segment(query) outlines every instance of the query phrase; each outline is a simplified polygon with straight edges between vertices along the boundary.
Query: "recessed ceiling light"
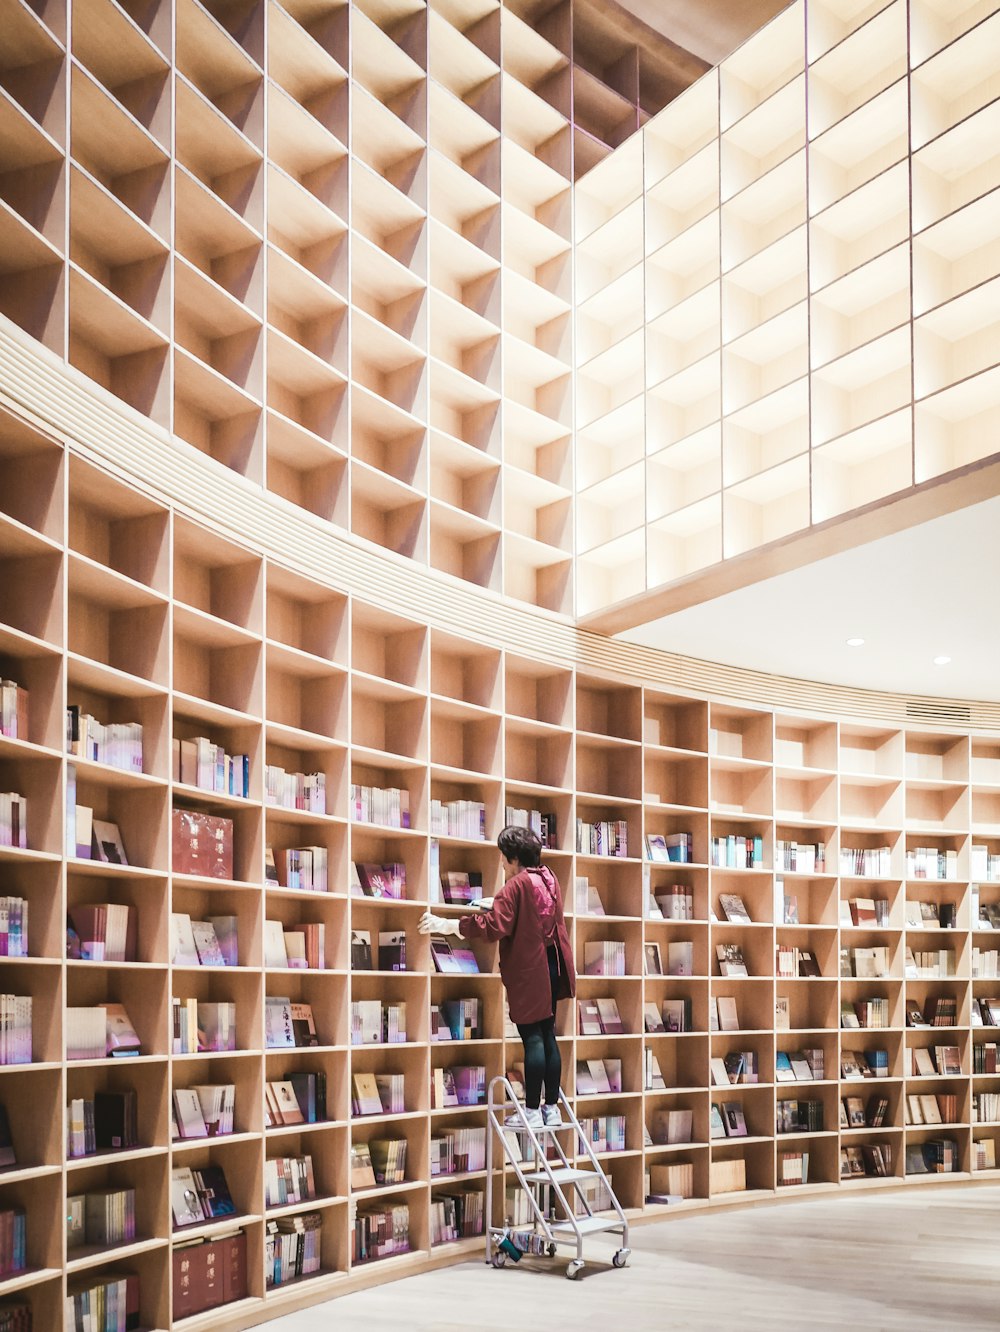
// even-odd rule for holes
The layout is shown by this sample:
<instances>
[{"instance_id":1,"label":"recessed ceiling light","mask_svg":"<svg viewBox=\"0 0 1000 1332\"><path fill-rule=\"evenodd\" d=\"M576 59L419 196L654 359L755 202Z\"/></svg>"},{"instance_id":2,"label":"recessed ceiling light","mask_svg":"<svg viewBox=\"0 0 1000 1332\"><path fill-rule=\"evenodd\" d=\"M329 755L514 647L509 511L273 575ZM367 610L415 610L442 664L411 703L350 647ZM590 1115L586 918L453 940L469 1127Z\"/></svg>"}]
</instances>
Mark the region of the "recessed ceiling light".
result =
<instances>
[{"instance_id":1,"label":"recessed ceiling light","mask_svg":"<svg viewBox=\"0 0 1000 1332\"><path fill-rule=\"evenodd\" d=\"M951 663L951 657L947 655L940 655L933 658L933 664L941 666Z\"/></svg>"},{"instance_id":2,"label":"recessed ceiling light","mask_svg":"<svg viewBox=\"0 0 1000 1332\"><path fill-rule=\"evenodd\" d=\"M848 647L859 647L864 645L865 641L862 637L858 637L847 638L846 643Z\"/></svg>"}]
</instances>

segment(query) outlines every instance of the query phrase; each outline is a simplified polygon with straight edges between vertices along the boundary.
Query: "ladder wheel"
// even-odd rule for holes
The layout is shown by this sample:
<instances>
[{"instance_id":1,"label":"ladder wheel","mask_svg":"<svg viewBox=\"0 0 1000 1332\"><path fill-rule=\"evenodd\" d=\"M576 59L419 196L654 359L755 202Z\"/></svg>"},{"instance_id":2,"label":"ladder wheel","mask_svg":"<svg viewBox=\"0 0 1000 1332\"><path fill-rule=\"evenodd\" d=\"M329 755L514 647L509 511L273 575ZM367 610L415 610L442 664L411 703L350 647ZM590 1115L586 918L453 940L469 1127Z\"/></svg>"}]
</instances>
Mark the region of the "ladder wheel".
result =
<instances>
[{"instance_id":1,"label":"ladder wheel","mask_svg":"<svg viewBox=\"0 0 1000 1332\"><path fill-rule=\"evenodd\" d=\"M557 1245L554 1243L549 1243L547 1250L548 1256L551 1258L556 1256L557 1252Z\"/></svg>"},{"instance_id":2,"label":"ladder wheel","mask_svg":"<svg viewBox=\"0 0 1000 1332\"><path fill-rule=\"evenodd\" d=\"M574 1259L568 1265L566 1271L567 1278L571 1280L576 1280L580 1272L584 1266L584 1262L580 1259Z\"/></svg>"},{"instance_id":3,"label":"ladder wheel","mask_svg":"<svg viewBox=\"0 0 1000 1332\"><path fill-rule=\"evenodd\" d=\"M499 1269L503 1268L506 1264L507 1256L503 1251L498 1251L493 1256L491 1261L494 1268Z\"/></svg>"},{"instance_id":4,"label":"ladder wheel","mask_svg":"<svg viewBox=\"0 0 1000 1332\"><path fill-rule=\"evenodd\" d=\"M631 1251L627 1248L622 1248L615 1252L612 1259L613 1266L619 1269L624 1268L627 1264Z\"/></svg>"}]
</instances>

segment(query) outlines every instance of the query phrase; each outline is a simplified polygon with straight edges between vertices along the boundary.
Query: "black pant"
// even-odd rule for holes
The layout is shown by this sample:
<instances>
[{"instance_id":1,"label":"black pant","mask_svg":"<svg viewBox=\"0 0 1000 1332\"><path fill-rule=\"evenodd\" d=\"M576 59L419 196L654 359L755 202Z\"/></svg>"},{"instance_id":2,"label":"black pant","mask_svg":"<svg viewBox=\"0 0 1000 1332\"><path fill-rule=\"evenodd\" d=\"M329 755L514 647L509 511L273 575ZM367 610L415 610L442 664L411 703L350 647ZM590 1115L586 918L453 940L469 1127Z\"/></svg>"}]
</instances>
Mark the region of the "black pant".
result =
<instances>
[{"instance_id":1,"label":"black pant","mask_svg":"<svg viewBox=\"0 0 1000 1332\"><path fill-rule=\"evenodd\" d=\"M555 1033L556 990L558 981L558 958L554 948L550 947L548 951L549 968L552 991L552 1015L538 1022L517 1025L524 1049L525 1095L527 1109L539 1109L543 1082L546 1105L558 1105L561 1074L561 1057Z\"/></svg>"}]
</instances>

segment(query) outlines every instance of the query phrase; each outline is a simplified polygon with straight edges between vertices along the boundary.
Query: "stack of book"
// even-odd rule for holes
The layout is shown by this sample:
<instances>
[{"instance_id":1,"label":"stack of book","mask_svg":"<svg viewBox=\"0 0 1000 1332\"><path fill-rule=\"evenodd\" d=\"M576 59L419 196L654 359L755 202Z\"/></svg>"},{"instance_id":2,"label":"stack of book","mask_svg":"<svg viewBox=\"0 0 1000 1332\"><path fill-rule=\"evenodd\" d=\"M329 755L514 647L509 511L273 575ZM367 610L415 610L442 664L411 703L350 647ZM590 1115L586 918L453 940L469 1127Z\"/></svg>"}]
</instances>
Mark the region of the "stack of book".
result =
<instances>
[{"instance_id":1,"label":"stack of book","mask_svg":"<svg viewBox=\"0 0 1000 1332\"><path fill-rule=\"evenodd\" d=\"M107 1056L118 1057L137 1057L141 1051L141 1042L123 1006L116 1003L108 1003L102 1006L66 1008L65 1012L66 1060L100 1059Z\"/></svg>"},{"instance_id":2,"label":"stack of book","mask_svg":"<svg viewBox=\"0 0 1000 1332\"><path fill-rule=\"evenodd\" d=\"M454 837L467 840L484 841L486 837L486 805L476 801L460 799L448 801L431 799L429 832L432 837Z\"/></svg>"},{"instance_id":3,"label":"stack of book","mask_svg":"<svg viewBox=\"0 0 1000 1332\"><path fill-rule=\"evenodd\" d=\"M216 1234L208 1239L201 1237L175 1237L172 1247L172 1305L174 1322L216 1307L247 1298L246 1234L237 1228L222 1234Z\"/></svg>"},{"instance_id":4,"label":"stack of book","mask_svg":"<svg viewBox=\"0 0 1000 1332\"><path fill-rule=\"evenodd\" d=\"M446 938L432 937L430 941L431 957L436 971L443 974L479 974L479 966L475 953L471 948L451 945Z\"/></svg>"},{"instance_id":5,"label":"stack of book","mask_svg":"<svg viewBox=\"0 0 1000 1332\"><path fill-rule=\"evenodd\" d=\"M326 776L319 772L310 773L288 772L278 765L266 764L265 769L265 803L273 806L323 815L327 813L326 794Z\"/></svg>"},{"instance_id":6,"label":"stack of book","mask_svg":"<svg viewBox=\"0 0 1000 1332\"><path fill-rule=\"evenodd\" d=\"M694 862L693 845L693 833L686 831L667 834L650 834L645 837L646 858L650 861L658 863L676 863L689 864Z\"/></svg>"},{"instance_id":7,"label":"stack of book","mask_svg":"<svg viewBox=\"0 0 1000 1332\"><path fill-rule=\"evenodd\" d=\"M137 911L127 905L114 903L71 906L69 913L70 924L76 936L76 949L69 943L68 956L82 960L114 962L135 961L136 952Z\"/></svg>"},{"instance_id":8,"label":"stack of book","mask_svg":"<svg viewBox=\"0 0 1000 1332\"><path fill-rule=\"evenodd\" d=\"M0 846L27 850L28 845L27 834L28 804L26 797L12 792L0 793Z\"/></svg>"},{"instance_id":9,"label":"stack of book","mask_svg":"<svg viewBox=\"0 0 1000 1332\"><path fill-rule=\"evenodd\" d=\"M779 1099L776 1104L776 1130L778 1134L806 1132L822 1132L824 1128L823 1102L816 1100L789 1100Z\"/></svg>"},{"instance_id":10,"label":"stack of book","mask_svg":"<svg viewBox=\"0 0 1000 1332\"><path fill-rule=\"evenodd\" d=\"M1000 853L992 851L987 845L972 843L971 848L971 865L970 870L972 879L978 882L993 882L1000 881Z\"/></svg>"},{"instance_id":11,"label":"stack of book","mask_svg":"<svg viewBox=\"0 0 1000 1332\"><path fill-rule=\"evenodd\" d=\"M655 1204L668 1204L694 1197L694 1164L689 1161L674 1160L666 1163L651 1164L647 1173L646 1184L647 1202Z\"/></svg>"},{"instance_id":12,"label":"stack of book","mask_svg":"<svg viewBox=\"0 0 1000 1332\"><path fill-rule=\"evenodd\" d=\"M303 923L287 929L280 920L264 920L264 966L269 969L325 969L325 925L321 923Z\"/></svg>"},{"instance_id":13,"label":"stack of book","mask_svg":"<svg viewBox=\"0 0 1000 1332\"><path fill-rule=\"evenodd\" d=\"M172 913L170 919L170 954L173 965L184 967L206 966L211 967L238 965L238 921L235 915L211 916L202 921L194 920L186 913Z\"/></svg>"},{"instance_id":14,"label":"stack of book","mask_svg":"<svg viewBox=\"0 0 1000 1332\"><path fill-rule=\"evenodd\" d=\"M448 1068L433 1068L431 1078L431 1098L432 1108L438 1109L455 1106L477 1106L485 1103L486 1091L486 1071L483 1065L458 1065Z\"/></svg>"},{"instance_id":15,"label":"stack of book","mask_svg":"<svg viewBox=\"0 0 1000 1332\"><path fill-rule=\"evenodd\" d=\"M1000 1057L998 1057L998 1049L1000 1049L996 1043L972 1044L973 1060L973 1074L994 1074L1000 1071Z\"/></svg>"},{"instance_id":16,"label":"stack of book","mask_svg":"<svg viewBox=\"0 0 1000 1332\"><path fill-rule=\"evenodd\" d=\"M655 894L655 900L659 907L664 919L673 920L694 920L693 892L689 886L675 884L666 889L656 889Z\"/></svg>"},{"instance_id":17,"label":"stack of book","mask_svg":"<svg viewBox=\"0 0 1000 1332\"><path fill-rule=\"evenodd\" d=\"M236 1007L235 1002L209 1002L173 997L171 1002L172 1022L172 1054L186 1054L233 1051L237 1048Z\"/></svg>"},{"instance_id":18,"label":"stack of book","mask_svg":"<svg viewBox=\"0 0 1000 1332\"><path fill-rule=\"evenodd\" d=\"M603 940L584 943L584 972L588 975L622 976L626 974L625 942L616 940Z\"/></svg>"},{"instance_id":19,"label":"stack of book","mask_svg":"<svg viewBox=\"0 0 1000 1332\"><path fill-rule=\"evenodd\" d=\"M671 1145L693 1142L693 1110L686 1107L676 1107L671 1109L654 1111L650 1128L651 1143L658 1145Z\"/></svg>"},{"instance_id":20,"label":"stack of book","mask_svg":"<svg viewBox=\"0 0 1000 1332\"><path fill-rule=\"evenodd\" d=\"M775 1081L780 1082L824 1080L825 1068L824 1052L822 1048L797 1051L778 1051L775 1056Z\"/></svg>"},{"instance_id":21,"label":"stack of book","mask_svg":"<svg viewBox=\"0 0 1000 1332\"><path fill-rule=\"evenodd\" d=\"M171 861L173 874L224 880L233 880L233 846L234 824L231 818L209 814L199 810L174 808L171 817Z\"/></svg>"},{"instance_id":22,"label":"stack of book","mask_svg":"<svg viewBox=\"0 0 1000 1332\"><path fill-rule=\"evenodd\" d=\"M26 1270L27 1264L26 1252L27 1236L26 1212L20 1207L0 1209L0 1278L5 1278Z\"/></svg>"},{"instance_id":23,"label":"stack of book","mask_svg":"<svg viewBox=\"0 0 1000 1332\"><path fill-rule=\"evenodd\" d=\"M405 1098L405 1076L401 1073L385 1073L357 1072L353 1075L352 1113L357 1116L406 1113Z\"/></svg>"},{"instance_id":24,"label":"stack of book","mask_svg":"<svg viewBox=\"0 0 1000 1332\"><path fill-rule=\"evenodd\" d=\"M778 1186L787 1186L800 1185L808 1183L809 1152L780 1152L777 1157L777 1170L776 1177Z\"/></svg>"},{"instance_id":25,"label":"stack of book","mask_svg":"<svg viewBox=\"0 0 1000 1332\"><path fill-rule=\"evenodd\" d=\"M328 892L328 853L326 847L318 846L276 848L268 846L265 853L265 879L267 883L298 891Z\"/></svg>"},{"instance_id":26,"label":"stack of book","mask_svg":"<svg viewBox=\"0 0 1000 1332\"><path fill-rule=\"evenodd\" d=\"M66 715L66 730L67 752L85 760L101 763L120 769L137 773L143 773L143 727L138 722L102 724L91 715L82 711L79 705L68 705Z\"/></svg>"},{"instance_id":27,"label":"stack of book","mask_svg":"<svg viewBox=\"0 0 1000 1332\"><path fill-rule=\"evenodd\" d=\"M621 1059L601 1058L593 1058L585 1060L578 1060L576 1067L576 1096L618 1094L622 1092L622 1063Z\"/></svg>"},{"instance_id":28,"label":"stack of book","mask_svg":"<svg viewBox=\"0 0 1000 1332\"><path fill-rule=\"evenodd\" d=\"M234 1128L236 1084L201 1084L186 1088L175 1088L173 1095L173 1121L177 1131L177 1136L184 1139L195 1139L233 1134Z\"/></svg>"},{"instance_id":29,"label":"stack of book","mask_svg":"<svg viewBox=\"0 0 1000 1332\"><path fill-rule=\"evenodd\" d=\"M555 848L557 844L557 822L555 813L546 813L533 809L524 809L509 806L505 808L505 825L531 829L539 838L543 848Z\"/></svg>"},{"instance_id":30,"label":"stack of book","mask_svg":"<svg viewBox=\"0 0 1000 1332\"><path fill-rule=\"evenodd\" d=\"M484 1195L482 1190L471 1187L450 1193L435 1193L431 1199L430 1212L431 1244L436 1245L460 1239L478 1236L484 1234Z\"/></svg>"},{"instance_id":31,"label":"stack of book","mask_svg":"<svg viewBox=\"0 0 1000 1332\"><path fill-rule=\"evenodd\" d=\"M410 828L409 791L401 788L382 788L351 784L349 794L349 813L352 821L376 824L389 827Z\"/></svg>"},{"instance_id":32,"label":"stack of book","mask_svg":"<svg viewBox=\"0 0 1000 1332\"><path fill-rule=\"evenodd\" d=\"M840 1166L840 1175L841 1179L863 1177L888 1177L892 1175L892 1146L888 1143L867 1143L856 1146L841 1147Z\"/></svg>"},{"instance_id":33,"label":"stack of book","mask_svg":"<svg viewBox=\"0 0 1000 1332\"><path fill-rule=\"evenodd\" d=\"M265 1187L265 1202L267 1207L279 1207L311 1200L316 1197L316 1190L312 1157L308 1155L267 1158L265 1165L264 1177Z\"/></svg>"},{"instance_id":34,"label":"stack of book","mask_svg":"<svg viewBox=\"0 0 1000 1332\"><path fill-rule=\"evenodd\" d=\"M758 835L746 835L730 834L725 836L713 836L710 840L710 864L715 867L735 869L761 869L764 865L763 838Z\"/></svg>"},{"instance_id":35,"label":"stack of book","mask_svg":"<svg viewBox=\"0 0 1000 1332\"><path fill-rule=\"evenodd\" d=\"M594 1117L584 1117L579 1121L582 1135L596 1153L625 1151L625 1116L612 1114ZM690 1138L677 1140L690 1142Z\"/></svg>"},{"instance_id":36,"label":"stack of book","mask_svg":"<svg viewBox=\"0 0 1000 1332\"><path fill-rule=\"evenodd\" d=\"M891 847L886 846L870 848L842 846L840 852L840 875L851 877L888 878L892 877L891 866Z\"/></svg>"},{"instance_id":37,"label":"stack of book","mask_svg":"<svg viewBox=\"0 0 1000 1332\"><path fill-rule=\"evenodd\" d=\"M4 1303L0 1308L0 1332L32 1332L32 1311L31 1306L24 1304Z\"/></svg>"},{"instance_id":38,"label":"stack of book","mask_svg":"<svg viewBox=\"0 0 1000 1332\"><path fill-rule=\"evenodd\" d=\"M355 1264L410 1251L409 1210L406 1202L398 1202L385 1207L372 1203L356 1208L354 1227L353 1260Z\"/></svg>"},{"instance_id":39,"label":"stack of book","mask_svg":"<svg viewBox=\"0 0 1000 1332\"><path fill-rule=\"evenodd\" d=\"M431 1005L430 1022L431 1041L436 1041L481 1039L482 1033L482 1002L477 996L458 999L446 999Z\"/></svg>"},{"instance_id":40,"label":"stack of book","mask_svg":"<svg viewBox=\"0 0 1000 1332\"><path fill-rule=\"evenodd\" d=\"M28 901L20 897L6 896L0 898L0 957L28 957Z\"/></svg>"},{"instance_id":41,"label":"stack of book","mask_svg":"<svg viewBox=\"0 0 1000 1332\"><path fill-rule=\"evenodd\" d=\"M174 1228L177 1229L236 1214L236 1207L230 1192L223 1168L215 1163L195 1169L186 1166L174 1167L171 1171L171 1200Z\"/></svg>"},{"instance_id":42,"label":"stack of book","mask_svg":"<svg viewBox=\"0 0 1000 1332\"><path fill-rule=\"evenodd\" d=\"M113 1328L138 1326L139 1310L139 1276L133 1273L118 1272L105 1276L89 1274L70 1282L66 1298L66 1327L107 1330Z\"/></svg>"},{"instance_id":43,"label":"stack of book","mask_svg":"<svg viewBox=\"0 0 1000 1332\"><path fill-rule=\"evenodd\" d=\"M578 1000L578 1011L579 1031L581 1036L625 1034L625 1030L616 1000L612 997Z\"/></svg>"},{"instance_id":44,"label":"stack of book","mask_svg":"<svg viewBox=\"0 0 1000 1332\"><path fill-rule=\"evenodd\" d=\"M372 935L369 930L354 929L351 938L351 970L370 970L374 969L391 972L406 972L406 930L398 929L379 931L377 959L373 958Z\"/></svg>"},{"instance_id":45,"label":"stack of book","mask_svg":"<svg viewBox=\"0 0 1000 1332\"><path fill-rule=\"evenodd\" d=\"M576 828L576 849L579 854L603 857L628 858L628 853L628 829L626 820L600 821L591 824L578 817Z\"/></svg>"},{"instance_id":46,"label":"stack of book","mask_svg":"<svg viewBox=\"0 0 1000 1332\"><path fill-rule=\"evenodd\" d=\"M958 851L950 848L924 847L907 848L905 855L906 875L907 879L944 880L953 880L958 878Z\"/></svg>"},{"instance_id":47,"label":"stack of book","mask_svg":"<svg viewBox=\"0 0 1000 1332\"><path fill-rule=\"evenodd\" d=\"M241 798L248 798L250 791L250 758L248 754L228 754L225 747L203 736L185 740L174 738L173 743L173 781L215 793Z\"/></svg>"},{"instance_id":48,"label":"stack of book","mask_svg":"<svg viewBox=\"0 0 1000 1332\"><path fill-rule=\"evenodd\" d=\"M483 1127L461 1126L447 1129L431 1138L431 1177L475 1172L485 1168L486 1150L486 1131Z\"/></svg>"},{"instance_id":49,"label":"stack of book","mask_svg":"<svg viewBox=\"0 0 1000 1332\"><path fill-rule=\"evenodd\" d=\"M283 1080L265 1083L265 1127L278 1127L289 1124L305 1123L310 1124L325 1122L327 1118L326 1103L327 1080L325 1072L290 1071L285 1073Z\"/></svg>"},{"instance_id":50,"label":"stack of book","mask_svg":"<svg viewBox=\"0 0 1000 1332\"><path fill-rule=\"evenodd\" d=\"M74 1159L106 1151L128 1150L139 1146L137 1119L137 1096L134 1088L119 1092L97 1092L92 1099L72 1097L67 1107L67 1155Z\"/></svg>"},{"instance_id":51,"label":"stack of book","mask_svg":"<svg viewBox=\"0 0 1000 1332\"><path fill-rule=\"evenodd\" d=\"M303 1277L314 1275L321 1271L321 1241L322 1217L319 1212L308 1212L267 1221L265 1237L265 1264L266 1288L271 1289Z\"/></svg>"},{"instance_id":52,"label":"stack of book","mask_svg":"<svg viewBox=\"0 0 1000 1332\"><path fill-rule=\"evenodd\" d=\"M29 691L12 680L3 678L0 682L0 735L10 739L25 741L29 740Z\"/></svg>"},{"instance_id":53,"label":"stack of book","mask_svg":"<svg viewBox=\"0 0 1000 1332\"><path fill-rule=\"evenodd\" d=\"M370 862L351 862L350 887L352 895L395 900L403 900L406 896L406 865L401 862L393 862L382 864Z\"/></svg>"},{"instance_id":54,"label":"stack of book","mask_svg":"<svg viewBox=\"0 0 1000 1332\"><path fill-rule=\"evenodd\" d=\"M310 1003L294 1002L288 997L267 995L265 1001L265 1045L267 1049L312 1047L320 1044Z\"/></svg>"},{"instance_id":55,"label":"stack of book","mask_svg":"<svg viewBox=\"0 0 1000 1332\"><path fill-rule=\"evenodd\" d=\"M115 1188L98 1190L68 1197L66 1201L67 1214L67 1248L73 1248L88 1245L104 1247L133 1241L136 1237L135 1188Z\"/></svg>"},{"instance_id":56,"label":"stack of book","mask_svg":"<svg viewBox=\"0 0 1000 1332\"><path fill-rule=\"evenodd\" d=\"M791 873L808 874L825 874L825 844L821 842L814 844L780 840L775 840L775 869Z\"/></svg>"},{"instance_id":57,"label":"stack of book","mask_svg":"<svg viewBox=\"0 0 1000 1332\"><path fill-rule=\"evenodd\" d=\"M467 905L480 901L483 896L482 874L477 871L445 871L440 874L441 889L444 902L453 905Z\"/></svg>"},{"instance_id":58,"label":"stack of book","mask_svg":"<svg viewBox=\"0 0 1000 1332\"><path fill-rule=\"evenodd\" d=\"M385 1003L377 1000L351 1000L351 1045L358 1045L390 1043L405 1043L407 1039L406 1024L406 1003L401 1001Z\"/></svg>"}]
</instances>

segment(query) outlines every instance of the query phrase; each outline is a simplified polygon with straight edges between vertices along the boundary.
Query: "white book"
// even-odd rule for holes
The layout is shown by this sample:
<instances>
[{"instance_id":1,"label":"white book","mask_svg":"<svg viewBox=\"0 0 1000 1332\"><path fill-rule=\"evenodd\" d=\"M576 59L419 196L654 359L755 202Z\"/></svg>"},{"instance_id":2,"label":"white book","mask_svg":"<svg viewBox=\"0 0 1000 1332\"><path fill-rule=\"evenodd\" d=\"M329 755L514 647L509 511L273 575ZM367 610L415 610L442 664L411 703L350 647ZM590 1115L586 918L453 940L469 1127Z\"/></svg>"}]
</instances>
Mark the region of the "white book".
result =
<instances>
[{"instance_id":1,"label":"white book","mask_svg":"<svg viewBox=\"0 0 1000 1332\"><path fill-rule=\"evenodd\" d=\"M264 929L264 964L266 968L287 969L288 964L283 923L275 920L265 920Z\"/></svg>"},{"instance_id":2,"label":"white book","mask_svg":"<svg viewBox=\"0 0 1000 1332\"><path fill-rule=\"evenodd\" d=\"M172 913L170 920L170 942L171 960L174 966L199 966L199 958L191 918L187 913Z\"/></svg>"}]
</instances>

